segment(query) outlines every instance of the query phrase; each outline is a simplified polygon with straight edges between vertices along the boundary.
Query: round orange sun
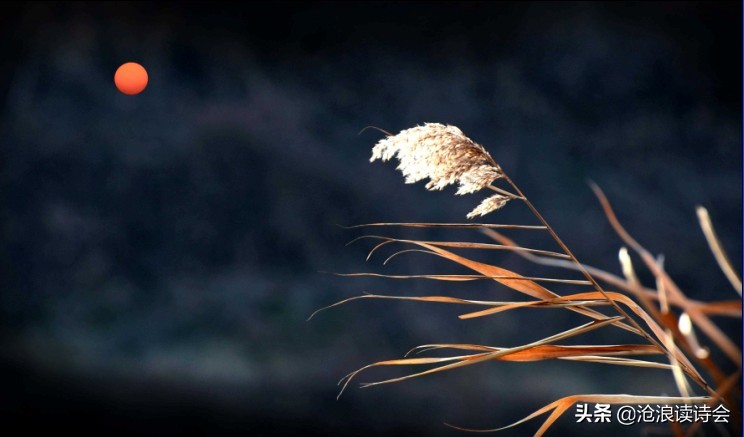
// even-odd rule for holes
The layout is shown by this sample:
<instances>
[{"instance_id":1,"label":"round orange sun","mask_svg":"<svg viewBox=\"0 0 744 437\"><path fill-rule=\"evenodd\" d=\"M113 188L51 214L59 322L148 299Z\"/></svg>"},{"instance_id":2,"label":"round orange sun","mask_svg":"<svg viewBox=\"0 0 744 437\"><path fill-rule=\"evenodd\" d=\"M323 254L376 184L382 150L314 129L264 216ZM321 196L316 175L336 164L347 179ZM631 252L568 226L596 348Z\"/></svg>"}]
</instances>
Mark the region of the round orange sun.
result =
<instances>
[{"instance_id":1,"label":"round orange sun","mask_svg":"<svg viewBox=\"0 0 744 437\"><path fill-rule=\"evenodd\" d=\"M115 84L119 91L128 95L135 95L141 93L147 85L148 81L148 76L147 72L143 66L134 62L128 62L121 65L116 71L114 77Z\"/></svg>"}]
</instances>

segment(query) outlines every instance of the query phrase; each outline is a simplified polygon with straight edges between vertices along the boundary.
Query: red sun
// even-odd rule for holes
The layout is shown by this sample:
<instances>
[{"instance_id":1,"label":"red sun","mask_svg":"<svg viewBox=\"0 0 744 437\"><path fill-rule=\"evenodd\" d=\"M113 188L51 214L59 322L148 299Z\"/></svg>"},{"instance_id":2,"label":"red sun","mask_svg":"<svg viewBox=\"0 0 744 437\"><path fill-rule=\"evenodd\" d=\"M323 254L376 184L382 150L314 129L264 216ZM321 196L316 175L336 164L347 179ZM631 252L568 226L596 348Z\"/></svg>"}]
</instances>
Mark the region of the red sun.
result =
<instances>
[{"instance_id":1,"label":"red sun","mask_svg":"<svg viewBox=\"0 0 744 437\"><path fill-rule=\"evenodd\" d=\"M134 62L128 62L121 65L116 71L114 77L114 81L117 88L121 93L128 95L135 95L140 93L146 88L148 81L148 76L147 72L143 66Z\"/></svg>"}]
</instances>

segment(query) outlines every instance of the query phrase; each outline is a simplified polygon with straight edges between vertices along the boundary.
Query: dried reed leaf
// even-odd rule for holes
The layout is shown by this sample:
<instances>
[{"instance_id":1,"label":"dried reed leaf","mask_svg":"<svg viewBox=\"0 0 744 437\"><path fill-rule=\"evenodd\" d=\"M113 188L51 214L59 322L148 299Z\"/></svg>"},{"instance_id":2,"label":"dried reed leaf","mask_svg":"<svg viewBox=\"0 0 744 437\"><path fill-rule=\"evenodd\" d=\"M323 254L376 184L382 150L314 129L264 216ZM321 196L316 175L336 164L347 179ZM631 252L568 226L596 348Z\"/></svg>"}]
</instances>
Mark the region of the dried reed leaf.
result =
<instances>
[{"instance_id":1,"label":"dried reed leaf","mask_svg":"<svg viewBox=\"0 0 744 437\"><path fill-rule=\"evenodd\" d=\"M391 275L368 272L348 273L321 272L332 274L336 276L347 277L380 277L396 279L431 279L445 281L459 281L457 282L489 279L493 279L501 282L502 280L535 282L535 281L571 284L586 285L586 281L576 280L568 280L552 278L524 277L517 274L510 276L492 276L465 274L457 275L459 274L439 275L435 274L407 275Z\"/></svg>"},{"instance_id":2,"label":"dried reed leaf","mask_svg":"<svg viewBox=\"0 0 744 437\"><path fill-rule=\"evenodd\" d=\"M438 247L422 242L412 240L411 243L422 247L436 253L444 258L455 262L479 273L484 276L493 277L498 282L510 288L536 298L540 299L544 299L557 296L556 294L537 284L537 283L509 270L488 264L473 261Z\"/></svg>"},{"instance_id":3,"label":"dried reed leaf","mask_svg":"<svg viewBox=\"0 0 744 437\"><path fill-rule=\"evenodd\" d=\"M631 367L654 368L664 370L672 370L673 366L672 365L649 361L616 357L592 356L576 356L574 357L562 357L561 360L579 361L606 364L619 365Z\"/></svg>"},{"instance_id":4,"label":"dried reed leaf","mask_svg":"<svg viewBox=\"0 0 744 437\"><path fill-rule=\"evenodd\" d=\"M363 299L383 299L402 300L427 302L489 306L494 307L500 307L508 310L528 306L523 302L516 302L508 301L504 302L496 301L487 301L471 300L442 296L429 296L415 297L399 296L381 295L365 293L365 294L348 298L319 309L312 313L307 320L311 320L317 314L328 309L353 301ZM529 307L536 308L563 308L573 306L605 306L609 304L605 301L591 300L585 301L563 302L538 301L529 302Z\"/></svg>"},{"instance_id":5,"label":"dried reed leaf","mask_svg":"<svg viewBox=\"0 0 744 437\"><path fill-rule=\"evenodd\" d=\"M384 260L382 264L385 265L394 258L400 255L413 252L418 253L432 254L432 252L420 249L407 249L405 250L401 250L394 253L389 256Z\"/></svg>"},{"instance_id":6,"label":"dried reed leaf","mask_svg":"<svg viewBox=\"0 0 744 437\"><path fill-rule=\"evenodd\" d=\"M509 245L505 245L485 243L462 242L452 241L420 241L422 242L440 247L472 249L495 250L502 250L528 252L539 255L561 258L569 258L567 255L551 251L522 247L517 247ZM362 239L378 239L385 240L384 243L412 243L414 240L401 239L375 235L364 235L352 239L347 245L351 244ZM377 245L373 250L375 250L381 245Z\"/></svg>"},{"instance_id":7,"label":"dried reed leaf","mask_svg":"<svg viewBox=\"0 0 744 437\"><path fill-rule=\"evenodd\" d=\"M734 288L741 297L742 293L742 282L731 263L716 234L710 217L706 208L698 206L696 210L701 228L705 236L711 250L715 258L721 269Z\"/></svg>"},{"instance_id":8,"label":"dried reed leaf","mask_svg":"<svg viewBox=\"0 0 744 437\"><path fill-rule=\"evenodd\" d=\"M585 300L573 302L561 302L550 300L542 300L544 301L515 302L505 305L496 306L489 309L460 315L459 318L465 320L499 313L521 308L564 308L572 306L582 306L586 307L591 306L608 306L609 302L606 300Z\"/></svg>"},{"instance_id":9,"label":"dried reed leaf","mask_svg":"<svg viewBox=\"0 0 744 437\"><path fill-rule=\"evenodd\" d=\"M620 355L638 355L663 354L654 345L607 345L573 346L547 345L537 347L528 351L519 352L499 358L505 361L533 361L537 359L546 359L550 358L597 362L602 362L616 360L609 364L621 364L668 369L670 365L640 360L633 360L616 357ZM468 344L444 344L429 344L417 346L406 353L406 357L414 352L418 354L434 350L450 349L474 351L499 351L505 348ZM553 352L554 356L539 356ZM528 356L532 359L523 359ZM530 353L534 355L526 355Z\"/></svg>"},{"instance_id":10,"label":"dried reed leaf","mask_svg":"<svg viewBox=\"0 0 744 437\"><path fill-rule=\"evenodd\" d=\"M461 356L438 358L408 358L393 360L388 360L370 364L348 374L341 379L338 384L342 386L337 398L338 400L353 378L361 372L373 367L386 366L412 365L423 364L431 364L457 361L457 368L469 359L483 357L489 355L489 353L481 353ZM453 364L429 370L427 373L432 373L452 368ZM392 379L384 382L394 382Z\"/></svg>"},{"instance_id":11,"label":"dried reed leaf","mask_svg":"<svg viewBox=\"0 0 744 437\"><path fill-rule=\"evenodd\" d=\"M374 223L346 226L340 226L345 229L354 229L364 227L395 226L403 227L424 228L474 228L478 229L482 228L487 229L511 229L534 230L544 230L547 228L542 225L527 225L505 224L473 223L390 223Z\"/></svg>"},{"instance_id":12,"label":"dried reed leaf","mask_svg":"<svg viewBox=\"0 0 744 437\"><path fill-rule=\"evenodd\" d=\"M493 358L494 360L509 361L536 361L572 357L578 357L590 355L601 356L638 355L663 354L654 345L632 344L629 345L574 345L570 346L560 345L542 345L526 350L518 351L505 355ZM437 345L424 345L428 350L449 348L454 349L496 351L506 350L506 348L472 345L444 344Z\"/></svg>"},{"instance_id":13,"label":"dried reed leaf","mask_svg":"<svg viewBox=\"0 0 744 437\"><path fill-rule=\"evenodd\" d=\"M382 299L405 300L427 302L448 303L474 305L486 305L490 306L495 305L509 304L512 302L496 302L484 301L468 300L443 296L434 296L414 297L396 296L369 294L363 294L365 295L351 297L319 309L312 313L312 314L307 320L311 319L318 313L331 308L342 305L349 302L362 299Z\"/></svg>"},{"instance_id":14,"label":"dried reed leaf","mask_svg":"<svg viewBox=\"0 0 744 437\"><path fill-rule=\"evenodd\" d=\"M453 344L443 343L441 344L428 344L416 346L407 352L404 356L407 357L413 353L420 354L431 350L450 349L462 350L479 351L495 351L500 349L496 347L470 344Z\"/></svg>"},{"instance_id":15,"label":"dried reed leaf","mask_svg":"<svg viewBox=\"0 0 744 437\"><path fill-rule=\"evenodd\" d=\"M707 315L716 315L740 318L742 317L742 303L739 299L738 301L729 301L707 302L693 302L693 305L696 310Z\"/></svg>"},{"instance_id":16,"label":"dried reed leaf","mask_svg":"<svg viewBox=\"0 0 744 437\"><path fill-rule=\"evenodd\" d=\"M344 391L350 381L360 372L371 367L393 365L427 364L434 363L452 361L456 362L413 374L405 376L372 383L363 384L362 387L368 387L401 381L417 377L491 360L518 352L527 350L575 336L590 331L594 330L615 322L623 317L616 317L603 320L596 320L528 344L511 348L507 348L496 351L460 357L434 358L429 360L441 360L439 361L409 361L412 360L427 360L422 358L414 359L391 360L371 364L350 373L346 378L340 394Z\"/></svg>"}]
</instances>

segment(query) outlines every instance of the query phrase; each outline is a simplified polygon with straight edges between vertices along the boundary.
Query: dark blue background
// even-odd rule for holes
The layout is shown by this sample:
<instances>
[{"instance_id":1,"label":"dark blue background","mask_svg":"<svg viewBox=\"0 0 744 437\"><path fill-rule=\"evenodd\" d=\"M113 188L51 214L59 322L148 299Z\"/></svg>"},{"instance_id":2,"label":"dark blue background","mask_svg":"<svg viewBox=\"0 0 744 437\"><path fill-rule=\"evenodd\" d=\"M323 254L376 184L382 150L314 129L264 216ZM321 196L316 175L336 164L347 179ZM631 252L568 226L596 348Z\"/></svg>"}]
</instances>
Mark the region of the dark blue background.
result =
<instances>
[{"instance_id":1,"label":"dark blue background","mask_svg":"<svg viewBox=\"0 0 744 437\"><path fill-rule=\"evenodd\" d=\"M368 244L342 245L360 233L335 226L377 221L461 221L482 197L426 192L421 184L406 186L392 164L367 163L378 132L358 130L370 124L394 132L428 121L453 124L487 147L582 261L619 274L617 255L621 242L609 228L586 182L591 178L607 191L627 229L653 253L666 255L666 268L690 296L702 300L737 298L710 254L696 221L694 206L706 206L735 265L742 261L741 3L519 3L221 4L22 4L3 7L0 103L2 218L2 413L28 428L100 430L127 429L140 433L219 432L362 434L420 433L456 435L442 421L478 428L505 425L560 397L578 393L674 394L674 382L668 372L566 362L486 364L394 385L350 391L336 403L336 379L375 360L399 357L416 344L457 341L511 347L584 322L581 318L541 309L464 322L456 309L412 303L359 301L304 321L317 308L365 290L383 293L444 294L506 300L517 297L510 291L482 282L460 286L430 282L336 278L318 271L463 272L439 261L415 253L382 268L382 255L364 264ZM148 89L134 98L118 93L111 80L117 67L128 60L143 63L150 75ZM555 427L554 434L639 433L641 428L573 424L573 410ZM529 275L569 273L542 270L508 254L473 255ZM502 223L533 223L524 206L512 205L486 219ZM476 231L403 232L428 238L484 240ZM522 241L555 250L548 240L525 232L509 234ZM616 331L606 329L582 342L629 340ZM741 344L741 322L723 319L721 328ZM361 382L399 373L371 371ZM513 436L535 432L533 423L517 429ZM640 273L646 285L653 286L651 275Z\"/></svg>"}]
</instances>

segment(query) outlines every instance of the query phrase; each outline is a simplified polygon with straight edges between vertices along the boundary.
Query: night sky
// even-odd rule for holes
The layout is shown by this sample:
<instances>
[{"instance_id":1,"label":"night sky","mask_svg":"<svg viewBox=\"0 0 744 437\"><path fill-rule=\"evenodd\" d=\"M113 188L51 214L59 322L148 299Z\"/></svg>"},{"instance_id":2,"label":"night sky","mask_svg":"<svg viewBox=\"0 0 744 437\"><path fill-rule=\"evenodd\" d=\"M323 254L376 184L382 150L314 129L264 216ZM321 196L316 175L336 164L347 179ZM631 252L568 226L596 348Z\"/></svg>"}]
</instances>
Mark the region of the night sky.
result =
<instances>
[{"instance_id":1,"label":"night sky","mask_svg":"<svg viewBox=\"0 0 744 437\"><path fill-rule=\"evenodd\" d=\"M343 245L364 232L337 226L374 222L459 222L484 196L425 191L423 183L406 185L393 163L369 163L371 148L383 134L362 128L372 125L394 133L425 122L451 123L487 148L582 262L621 275L617 254L622 242L609 225L587 183L594 180L607 194L627 230L654 255L663 254L665 268L691 299L732 300L738 297L715 262L697 223L695 206L705 205L734 266L742 266L742 11L740 2L432 3L266 3L246 4L22 3L0 7L0 100L2 249L0 253L0 360L2 421L29 430L179 434L463 435L441 423L486 429L506 425L561 397L581 393L676 394L670 372L571 362L488 363L362 391L354 385L336 402L338 378L377 360L399 358L417 344L453 342L513 347L586 322L585 318L555 310L518 311L471 321L458 320L458 307L394 301L360 301L326 311L307 323L312 311L364 291L415 296L434 294L496 300L521 298L498 284L337 277L323 272L376 272L394 274L469 273L424 254L408 254L383 267L393 248L364 262L372 241ZM551 431L553 435L640 435L641 426L577 424L570 409ZM112 81L117 67L128 60L142 64L149 72L148 88L136 97L119 94ZM477 253L472 256L530 276L574 277L571 272L545 269L508 253ZM488 242L478 231L374 229L374 233L429 239ZM524 205L511 205L483 219L493 223L537 224ZM628 342L623 331L607 329L570 344ZM545 235L513 230L515 240L549 250L558 249ZM713 318L740 345L741 319ZM403 375L402 371L385 369L360 375L358 383ZM497 435L531 435L539 426L536 421ZM653 276L635 259L642 283L654 288ZM733 364L714 354L728 371Z\"/></svg>"}]
</instances>

